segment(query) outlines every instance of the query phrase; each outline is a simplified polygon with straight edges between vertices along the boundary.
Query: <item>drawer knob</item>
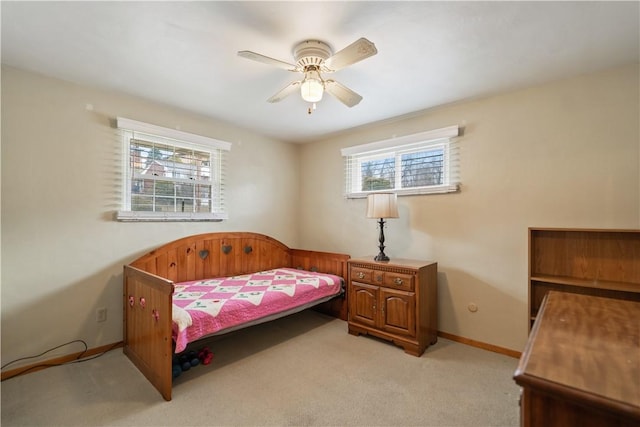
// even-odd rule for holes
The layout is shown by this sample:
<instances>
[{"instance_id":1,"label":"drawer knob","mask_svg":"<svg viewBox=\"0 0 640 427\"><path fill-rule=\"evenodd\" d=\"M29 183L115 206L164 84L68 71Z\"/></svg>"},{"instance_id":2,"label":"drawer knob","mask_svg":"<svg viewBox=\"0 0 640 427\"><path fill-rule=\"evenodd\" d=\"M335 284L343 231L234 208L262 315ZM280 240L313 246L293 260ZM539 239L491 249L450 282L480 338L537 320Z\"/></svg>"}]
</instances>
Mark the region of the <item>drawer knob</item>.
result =
<instances>
[{"instance_id":1,"label":"drawer knob","mask_svg":"<svg viewBox=\"0 0 640 427\"><path fill-rule=\"evenodd\" d=\"M362 272L359 272L358 274L358 278L363 279L365 276L366 275Z\"/></svg>"},{"instance_id":2,"label":"drawer knob","mask_svg":"<svg viewBox=\"0 0 640 427\"><path fill-rule=\"evenodd\" d=\"M397 285L402 285L403 281L402 279L398 277L399 278L395 278L394 283Z\"/></svg>"}]
</instances>

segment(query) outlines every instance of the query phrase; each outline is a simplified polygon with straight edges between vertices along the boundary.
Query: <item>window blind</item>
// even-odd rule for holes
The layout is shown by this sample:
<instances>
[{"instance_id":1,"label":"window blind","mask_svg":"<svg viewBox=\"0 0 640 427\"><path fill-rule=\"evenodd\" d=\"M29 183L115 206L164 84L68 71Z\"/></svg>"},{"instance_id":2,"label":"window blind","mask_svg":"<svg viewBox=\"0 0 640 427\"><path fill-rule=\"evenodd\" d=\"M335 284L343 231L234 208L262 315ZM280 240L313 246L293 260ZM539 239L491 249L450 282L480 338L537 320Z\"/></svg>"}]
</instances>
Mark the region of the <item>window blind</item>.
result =
<instances>
[{"instance_id":1,"label":"window blind","mask_svg":"<svg viewBox=\"0 0 640 427\"><path fill-rule=\"evenodd\" d=\"M218 221L228 218L224 201L225 165L225 154L232 148L230 143L197 135L122 118L118 118L118 128L121 134L123 147L124 171L122 208L117 215L119 221Z\"/></svg>"},{"instance_id":2,"label":"window blind","mask_svg":"<svg viewBox=\"0 0 640 427\"><path fill-rule=\"evenodd\" d=\"M457 138L459 131L458 125L449 127L341 149L345 166L345 197L350 198L366 197L371 192L386 190L392 190L399 195L455 192L459 190L459 148Z\"/></svg>"}]
</instances>

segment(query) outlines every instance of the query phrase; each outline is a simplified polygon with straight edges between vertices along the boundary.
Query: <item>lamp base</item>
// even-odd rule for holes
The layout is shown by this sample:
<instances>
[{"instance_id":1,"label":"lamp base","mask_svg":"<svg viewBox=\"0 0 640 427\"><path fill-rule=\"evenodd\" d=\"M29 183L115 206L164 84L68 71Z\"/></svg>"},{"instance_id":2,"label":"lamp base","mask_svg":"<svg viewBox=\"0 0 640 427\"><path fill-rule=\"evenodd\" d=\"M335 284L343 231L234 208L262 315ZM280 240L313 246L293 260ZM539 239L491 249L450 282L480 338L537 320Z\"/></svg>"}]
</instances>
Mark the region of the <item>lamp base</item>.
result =
<instances>
[{"instance_id":1,"label":"lamp base","mask_svg":"<svg viewBox=\"0 0 640 427\"><path fill-rule=\"evenodd\" d=\"M379 236L379 254L373 259L376 261L389 261L390 259L384 252L384 247L385 249L384 243L385 239L384 234L384 226L385 222L383 218L379 218L379 227L380 231Z\"/></svg>"},{"instance_id":2,"label":"lamp base","mask_svg":"<svg viewBox=\"0 0 640 427\"><path fill-rule=\"evenodd\" d=\"M374 259L376 261L388 261L391 259L383 253L379 253Z\"/></svg>"}]
</instances>

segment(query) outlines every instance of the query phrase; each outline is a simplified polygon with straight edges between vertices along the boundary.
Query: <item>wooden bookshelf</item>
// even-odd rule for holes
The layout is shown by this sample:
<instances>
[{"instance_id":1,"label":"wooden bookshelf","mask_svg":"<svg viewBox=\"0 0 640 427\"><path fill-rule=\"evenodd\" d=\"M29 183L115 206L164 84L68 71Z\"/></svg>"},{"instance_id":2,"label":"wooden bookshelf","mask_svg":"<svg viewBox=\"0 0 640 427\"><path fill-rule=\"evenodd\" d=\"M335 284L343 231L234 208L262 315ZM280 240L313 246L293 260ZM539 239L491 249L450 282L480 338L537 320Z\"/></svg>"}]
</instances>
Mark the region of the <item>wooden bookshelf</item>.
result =
<instances>
[{"instance_id":1,"label":"wooden bookshelf","mask_svg":"<svg viewBox=\"0 0 640 427\"><path fill-rule=\"evenodd\" d=\"M552 290L635 301L640 301L640 230L551 228L529 228L529 314L530 318L529 329L532 327L545 295Z\"/></svg>"}]
</instances>

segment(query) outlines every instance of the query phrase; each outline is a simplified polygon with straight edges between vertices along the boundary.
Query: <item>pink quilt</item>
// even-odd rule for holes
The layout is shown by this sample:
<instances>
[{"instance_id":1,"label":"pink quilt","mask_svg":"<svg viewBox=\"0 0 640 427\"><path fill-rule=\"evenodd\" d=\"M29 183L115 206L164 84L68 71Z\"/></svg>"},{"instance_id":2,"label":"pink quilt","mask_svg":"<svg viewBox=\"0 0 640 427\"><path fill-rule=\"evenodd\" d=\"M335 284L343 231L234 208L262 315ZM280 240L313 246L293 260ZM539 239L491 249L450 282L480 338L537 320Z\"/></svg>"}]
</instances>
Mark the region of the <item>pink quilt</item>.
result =
<instances>
[{"instance_id":1,"label":"pink quilt","mask_svg":"<svg viewBox=\"0 0 640 427\"><path fill-rule=\"evenodd\" d=\"M188 282L176 283L173 298L173 333L176 344L175 353L181 353L188 343L208 335L264 318L273 314L294 309L320 299L340 293L342 279L334 275L304 271L288 268L277 269L239 276Z\"/></svg>"}]
</instances>

